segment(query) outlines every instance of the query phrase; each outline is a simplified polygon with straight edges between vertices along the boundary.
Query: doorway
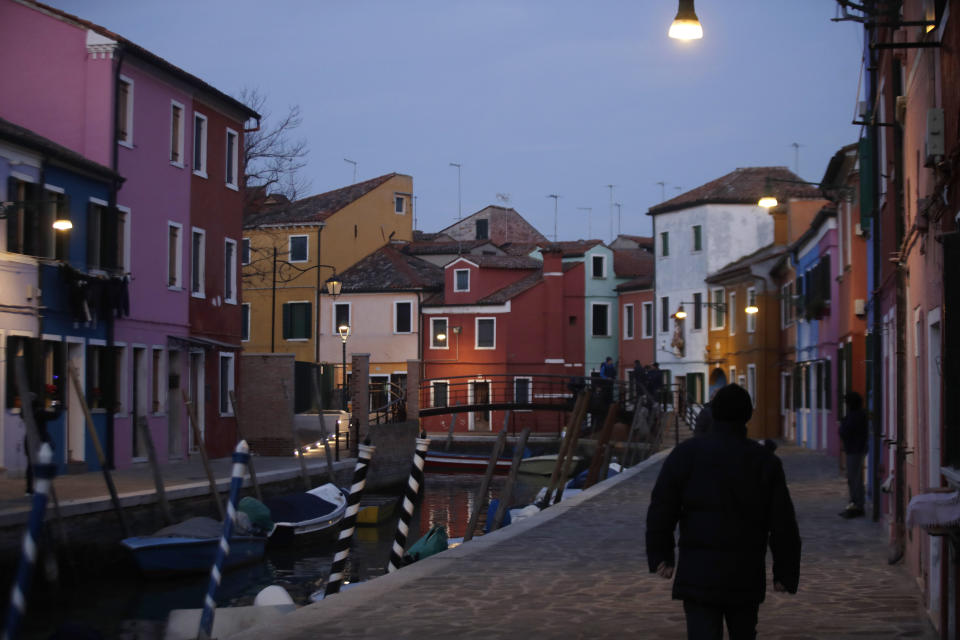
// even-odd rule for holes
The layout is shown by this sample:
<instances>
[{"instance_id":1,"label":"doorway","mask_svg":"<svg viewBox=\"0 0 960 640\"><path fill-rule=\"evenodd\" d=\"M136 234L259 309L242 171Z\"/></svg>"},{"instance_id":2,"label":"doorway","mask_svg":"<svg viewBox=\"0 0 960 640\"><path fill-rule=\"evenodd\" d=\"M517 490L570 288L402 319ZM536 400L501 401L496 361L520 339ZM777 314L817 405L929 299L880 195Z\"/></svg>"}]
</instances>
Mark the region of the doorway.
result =
<instances>
[{"instance_id":1,"label":"doorway","mask_svg":"<svg viewBox=\"0 0 960 640\"><path fill-rule=\"evenodd\" d=\"M487 405L490 401L490 382L486 380L475 380L470 382L470 395L469 404L478 405ZM474 431L491 431L491 420L490 411L474 411L470 413L469 426L469 430Z\"/></svg>"},{"instance_id":2,"label":"doorway","mask_svg":"<svg viewBox=\"0 0 960 640\"><path fill-rule=\"evenodd\" d=\"M80 343L68 343L67 365L68 369L64 382L68 389L66 405L67 415L67 462L85 462L85 419L81 404L84 399L79 394L78 389L85 388L84 372L86 371L84 364L84 345ZM78 384L74 384L72 378L76 372Z\"/></svg>"},{"instance_id":3,"label":"doorway","mask_svg":"<svg viewBox=\"0 0 960 640\"><path fill-rule=\"evenodd\" d=\"M183 403L181 391L182 352L178 350L170 350L168 354L167 397L167 409L168 431L167 437L168 451L168 457L175 458L183 458L182 421Z\"/></svg>"},{"instance_id":4,"label":"doorway","mask_svg":"<svg viewBox=\"0 0 960 640\"><path fill-rule=\"evenodd\" d=\"M190 362L190 377L188 394L191 403L189 410L193 412L196 420L196 428L202 440L204 436L205 394L204 396L205 378L204 372L205 360L203 351L191 351L189 356ZM197 451L199 444L191 427L188 441L190 451Z\"/></svg>"},{"instance_id":5,"label":"doorway","mask_svg":"<svg viewBox=\"0 0 960 640\"><path fill-rule=\"evenodd\" d=\"M132 449L131 454L134 461L144 461L147 456L147 449L140 429L141 419L145 428L150 428L146 421L147 411L147 394L148 384L147 373L148 369L147 358L147 351L145 347L135 346L133 350L133 406L131 423L132 427Z\"/></svg>"}]
</instances>

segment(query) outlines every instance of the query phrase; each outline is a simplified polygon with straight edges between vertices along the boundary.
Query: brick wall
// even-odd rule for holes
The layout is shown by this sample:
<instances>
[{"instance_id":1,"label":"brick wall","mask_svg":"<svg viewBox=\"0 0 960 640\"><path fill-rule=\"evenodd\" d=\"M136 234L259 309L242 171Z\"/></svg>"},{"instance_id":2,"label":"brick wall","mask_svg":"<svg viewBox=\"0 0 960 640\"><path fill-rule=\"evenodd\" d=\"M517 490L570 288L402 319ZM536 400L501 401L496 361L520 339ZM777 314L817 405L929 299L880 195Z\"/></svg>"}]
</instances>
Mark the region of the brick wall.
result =
<instances>
[{"instance_id":1,"label":"brick wall","mask_svg":"<svg viewBox=\"0 0 960 640\"><path fill-rule=\"evenodd\" d=\"M419 432L418 420L412 420L404 423L384 424L374 424L369 426L369 436L372 444L376 449L371 459L366 488L382 491L386 489L405 485L411 469L415 447L415 440Z\"/></svg>"},{"instance_id":2,"label":"brick wall","mask_svg":"<svg viewBox=\"0 0 960 640\"><path fill-rule=\"evenodd\" d=\"M241 373L237 400L239 407L239 429L253 451L264 456L291 455L293 449L292 430L294 399L294 354L243 354L240 361Z\"/></svg>"}]
</instances>

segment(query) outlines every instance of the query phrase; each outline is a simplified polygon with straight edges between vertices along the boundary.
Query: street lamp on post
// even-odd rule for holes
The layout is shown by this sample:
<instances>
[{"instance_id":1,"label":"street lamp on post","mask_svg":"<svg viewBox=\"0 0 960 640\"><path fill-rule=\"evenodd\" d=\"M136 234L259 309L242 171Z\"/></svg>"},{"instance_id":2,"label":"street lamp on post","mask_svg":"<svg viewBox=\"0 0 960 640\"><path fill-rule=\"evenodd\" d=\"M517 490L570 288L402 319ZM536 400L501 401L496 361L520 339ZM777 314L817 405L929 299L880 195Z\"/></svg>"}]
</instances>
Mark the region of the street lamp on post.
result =
<instances>
[{"instance_id":1,"label":"street lamp on post","mask_svg":"<svg viewBox=\"0 0 960 640\"><path fill-rule=\"evenodd\" d=\"M338 326L337 330L342 342L342 388L341 398L342 402L341 409L345 412L347 405L347 389L346 366L346 348L347 340L351 332L350 326L346 324Z\"/></svg>"}]
</instances>

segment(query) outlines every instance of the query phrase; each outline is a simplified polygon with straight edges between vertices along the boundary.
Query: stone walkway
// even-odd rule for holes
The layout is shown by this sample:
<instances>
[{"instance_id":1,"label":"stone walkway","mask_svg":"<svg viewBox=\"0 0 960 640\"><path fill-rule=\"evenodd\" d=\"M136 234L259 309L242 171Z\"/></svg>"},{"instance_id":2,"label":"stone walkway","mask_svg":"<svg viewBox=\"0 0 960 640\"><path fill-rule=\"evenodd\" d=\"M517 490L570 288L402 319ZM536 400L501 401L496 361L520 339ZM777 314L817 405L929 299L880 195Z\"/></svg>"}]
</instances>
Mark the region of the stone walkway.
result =
<instances>
[{"instance_id":1,"label":"stone walkway","mask_svg":"<svg viewBox=\"0 0 960 640\"><path fill-rule=\"evenodd\" d=\"M254 628L238 638L455 638L465 640L472 638L685 638L685 627L681 603L670 600L670 583L647 572L644 550L644 522L650 491L663 458L661 453L648 462L532 518L364 584L273 621L268 630ZM888 566L884 527L867 519L846 520L836 515L845 503L845 482L838 475L835 461L821 454L783 445L780 449L797 512L804 545L799 594L774 594L771 588L760 610L759 637L788 640L860 638L938 638L923 609L916 584L902 566Z\"/></svg>"}]
</instances>

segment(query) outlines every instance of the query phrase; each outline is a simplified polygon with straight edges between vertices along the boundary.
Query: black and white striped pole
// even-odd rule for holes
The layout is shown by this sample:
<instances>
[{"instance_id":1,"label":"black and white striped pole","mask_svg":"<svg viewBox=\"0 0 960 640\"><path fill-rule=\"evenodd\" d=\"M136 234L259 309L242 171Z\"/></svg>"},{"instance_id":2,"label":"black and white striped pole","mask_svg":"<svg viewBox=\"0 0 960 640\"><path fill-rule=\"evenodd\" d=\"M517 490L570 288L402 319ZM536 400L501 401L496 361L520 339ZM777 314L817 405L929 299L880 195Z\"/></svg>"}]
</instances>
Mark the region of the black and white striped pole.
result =
<instances>
[{"instance_id":1,"label":"black and white striped pole","mask_svg":"<svg viewBox=\"0 0 960 640\"><path fill-rule=\"evenodd\" d=\"M425 459L430 441L426 436L426 432L421 432L421 436L416 439L416 449L407 485L405 489L401 512L387 569L389 574L402 567L406 541L409 531L409 527L415 507L420 488L423 484Z\"/></svg>"},{"instance_id":2,"label":"black and white striped pole","mask_svg":"<svg viewBox=\"0 0 960 640\"><path fill-rule=\"evenodd\" d=\"M26 609L26 600L30 586L38 553L38 543L42 530L45 511L52 480L56 472L56 465L52 463L52 448L45 442L40 448L38 456L38 463L34 468L35 478L32 508L28 523L28 527L23 536L21 556L16 581L13 586L4 631L2 636L3 640L11 640L17 637Z\"/></svg>"},{"instance_id":3,"label":"black and white striped pole","mask_svg":"<svg viewBox=\"0 0 960 640\"><path fill-rule=\"evenodd\" d=\"M370 444L369 439L358 447L358 454L344 518L340 521L340 529L333 561L324 592L324 597L338 593L343 582L345 565L349 552L351 540L355 530L360 501L364 490L369 463L376 448Z\"/></svg>"},{"instance_id":4,"label":"black and white striped pole","mask_svg":"<svg viewBox=\"0 0 960 640\"><path fill-rule=\"evenodd\" d=\"M215 596L221 581L223 566L230 551L229 541L232 535L237 513L236 506L240 491L246 472L247 464L249 460L249 448L245 440L240 440L232 456L233 462L231 483L226 515L223 525L222 534L213 566L211 570L210 578L201 616L198 638L211 638L216 603Z\"/></svg>"}]
</instances>

